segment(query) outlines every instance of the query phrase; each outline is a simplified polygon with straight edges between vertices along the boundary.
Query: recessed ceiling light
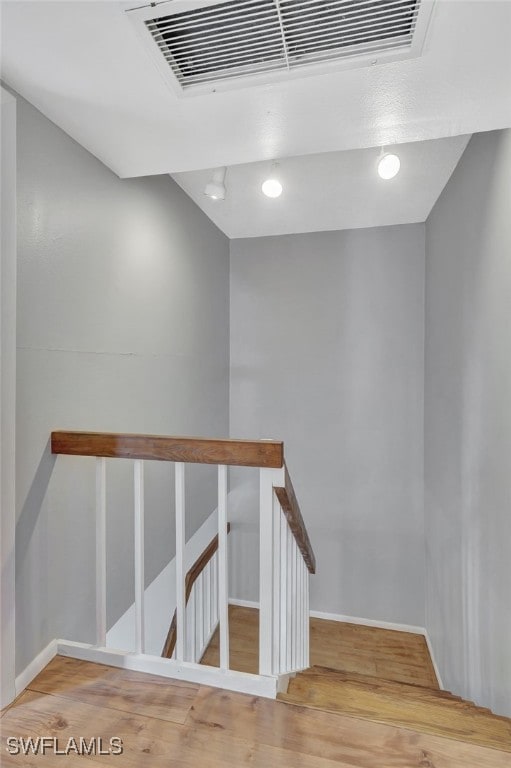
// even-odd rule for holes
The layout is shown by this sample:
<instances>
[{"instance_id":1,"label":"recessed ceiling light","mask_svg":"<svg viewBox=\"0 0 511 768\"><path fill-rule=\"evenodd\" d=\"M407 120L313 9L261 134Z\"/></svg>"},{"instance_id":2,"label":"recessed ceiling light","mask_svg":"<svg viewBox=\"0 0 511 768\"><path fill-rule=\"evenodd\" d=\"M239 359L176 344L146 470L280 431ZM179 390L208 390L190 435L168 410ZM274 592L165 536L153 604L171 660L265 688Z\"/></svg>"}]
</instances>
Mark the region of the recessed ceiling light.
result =
<instances>
[{"instance_id":1,"label":"recessed ceiling light","mask_svg":"<svg viewBox=\"0 0 511 768\"><path fill-rule=\"evenodd\" d=\"M277 173L276 172L278 167L278 163L273 163L272 166L269 178L264 181L261 188L263 193L270 198L278 198L282 194L283 188L281 183L277 177Z\"/></svg>"},{"instance_id":2,"label":"recessed ceiling light","mask_svg":"<svg viewBox=\"0 0 511 768\"><path fill-rule=\"evenodd\" d=\"M387 180L394 178L398 173L400 169L400 160L398 156L390 153L386 153L381 156L378 162L378 173L381 178Z\"/></svg>"},{"instance_id":3,"label":"recessed ceiling light","mask_svg":"<svg viewBox=\"0 0 511 768\"><path fill-rule=\"evenodd\" d=\"M214 200L224 200L226 195L225 179L227 167L223 167L215 170L211 179L206 186L204 190L204 194Z\"/></svg>"}]
</instances>

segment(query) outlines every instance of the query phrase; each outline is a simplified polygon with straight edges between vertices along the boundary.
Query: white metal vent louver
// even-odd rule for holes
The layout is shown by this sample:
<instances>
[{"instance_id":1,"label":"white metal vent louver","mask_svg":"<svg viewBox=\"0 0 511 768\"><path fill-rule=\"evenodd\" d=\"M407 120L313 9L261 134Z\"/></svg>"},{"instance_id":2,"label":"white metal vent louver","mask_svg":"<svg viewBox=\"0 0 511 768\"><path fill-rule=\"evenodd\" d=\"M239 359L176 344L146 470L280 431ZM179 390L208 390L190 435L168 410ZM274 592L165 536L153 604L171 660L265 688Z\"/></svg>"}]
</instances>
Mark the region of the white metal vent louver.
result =
<instances>
[{"instance_id":1,"label":"white metal vent louver","mask_svg":"<svg viewBox=\"0 0 511 768\"><path fill-rule=\"evenodd\" d=\"M209 91L246 81L249 77L258 82L266 82L328 71L344 66L357 66L420 55L432 6L434 0L197 0L170 0L158 6L128 12L138 24L143 23L144 30L159 58L159 65L182 91Z\"/></svg>"}]
</instances>

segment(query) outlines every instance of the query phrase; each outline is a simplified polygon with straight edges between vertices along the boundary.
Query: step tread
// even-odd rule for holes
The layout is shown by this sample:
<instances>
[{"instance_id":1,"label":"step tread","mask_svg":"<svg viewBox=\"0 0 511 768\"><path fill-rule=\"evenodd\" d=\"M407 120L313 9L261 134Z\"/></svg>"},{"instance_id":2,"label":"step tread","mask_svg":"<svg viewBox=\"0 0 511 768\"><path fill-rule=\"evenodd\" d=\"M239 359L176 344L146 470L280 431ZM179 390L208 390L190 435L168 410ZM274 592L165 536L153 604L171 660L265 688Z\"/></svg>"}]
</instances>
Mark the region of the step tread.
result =
<instances>
[{"instance_id":1,"label":"step tread","mask_svg":"<svg viewBox=\"0 0 511 768\"><path fill-rule=\"evenodd\" d=\"M507 724L511 723L511 719L503 716L495 715L490 709L478 706L473 702L448 692L375 677L357 674L352 677L352 673L333 669L332 674L315 674L312 667L298 674L290 683L288 689L305 692L311 689L330 692L334 691L345 692L349 689L365 691L369 691L386 696L405 695L408 702L425 700L440 704L462 705L461 709L472 708L483 714L488 715L495 719L499 719Z\"/></svg>"},{"instance_id":2,"label":"step tread","mask_svg":"<svg viewBox=\"0 0 511 768\"><path fill-rule=\"evenodd\" d=\"M452 697L440 697L427 691L419 693L394 687L381 686L373 684L367 684L356 681L341 681L333 683L329 683L320 678L309 678L305 680L294 680L290 682L287 693L303 697L305 701L310 698L316 698L321 695L337 697L342 701L351 700L359 695L364 698L368 695L373 694L387 700L406 700L410 705L416 702L423 702L435 705L443 705L449 709L458 709L463 711L474 707L474 703L458 698Z\"/></svg>"},{"instance_id":3,"label":"step tread","mask_svg":"<svg viewBox=\"0 0 511 768\"><path fill-rule=\"evenodd\" d=\"M492 717L501 717L493 713L489 708L478 706L472 701L461 697L445 689L432 688L413 683L405 682L358 673L345 670L316 665L300 672L299 677L306 677L310 679L318 677L326 677L330 678L334 677L341 682L345 681L365 683L379 687L386 687L397 690L401 689L406 693L418 690L422 693L429 694L434 698L441 698L450 701L461 702L470 707L474 707L480 711L492 715ZM504 717L505 722L509 719Z\"/></svg>"},{"instance_id":4,"label":"step tread","mask_svg":"<svg viewBox=\"0 0 511 768\"><path fill-rule=\"evenodd\" d=\"M396 687L381 686L377 684L367 684L356 681L339 681L335 686L355 694L359 690L362 694L369 692L392 698L406 698L408 702L421 701L435 703L441 703L450 708L469 709L473 704L457 697L439 696L428 691L417 693ZM307 697L309 691L320 692L327 694L331 693L331 685L325 683L320 677L316 680L311 677L307 681L295 680L290 682L287 692L294 695L301 695Z\"/></svg>"},{"instance_id":5,"label":"step tread","mask_svg":"<svg viewBox=\"0 0 511 768\"><path fill-rule=\"evenodd\" d=\"M386 685L390 687L401 688L404 690L417 690L421 692L425 691L432 694L440 697L461 699L461 697L456 696L449 691L438 688L424 686L417 683L398 681L388 678L354 672L339 668L333 668L315 665L301 672L300 676L309 678L316 677L336 678L340 681L347 680L371 684Z\"/></svg>"},{"instance_id":6,"label":"step tread","mask_svg":"<svg viewBox=\"0 0 511 768\"><path fill-rule=\"evenodd\" d=\"M398 683L394 689L385 682L380 688L370 683L365 684L359 680L339 679L339 674L330 679L325 675L314 675L310 673L302 673L292 680L287 694L279 694L278 698L289 703L391 724L496 748L511 752L511 720L491 713L465 700L436 697L427 688L422 692L413 691L414 686Z\"/></svg>"}]
</instances>

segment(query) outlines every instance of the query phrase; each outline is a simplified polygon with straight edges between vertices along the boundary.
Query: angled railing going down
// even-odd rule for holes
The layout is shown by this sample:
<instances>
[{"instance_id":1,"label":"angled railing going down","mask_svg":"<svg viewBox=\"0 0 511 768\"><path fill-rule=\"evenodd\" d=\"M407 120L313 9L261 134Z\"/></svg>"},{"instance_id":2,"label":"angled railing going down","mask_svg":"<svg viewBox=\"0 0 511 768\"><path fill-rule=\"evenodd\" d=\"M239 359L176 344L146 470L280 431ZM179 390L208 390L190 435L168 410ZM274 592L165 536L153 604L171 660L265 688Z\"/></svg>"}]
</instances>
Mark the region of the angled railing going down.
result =
<instances>
[{"instance_id":1,"label":"angled railing going down","mask_svg":"<svg viewBox=\"0 0 511 768\"><path fill-rule=\"evenodd\" d=\"M188 571L185 578L185 602L186 608L193 595L191 614L193 622L203 622L202 627L193 632L193 646L191 650L192 661L200 661L202 654L218 623L218 605L216 599L217 569L218 533L207 546ZM172 658L175 649L177 633L177 612L175 609L161 655L165 658ZM199 580L199 587L195 596L194 587ZM230 533L230 523L227 522L227 533Z\"/></svg>"}]
</instances>

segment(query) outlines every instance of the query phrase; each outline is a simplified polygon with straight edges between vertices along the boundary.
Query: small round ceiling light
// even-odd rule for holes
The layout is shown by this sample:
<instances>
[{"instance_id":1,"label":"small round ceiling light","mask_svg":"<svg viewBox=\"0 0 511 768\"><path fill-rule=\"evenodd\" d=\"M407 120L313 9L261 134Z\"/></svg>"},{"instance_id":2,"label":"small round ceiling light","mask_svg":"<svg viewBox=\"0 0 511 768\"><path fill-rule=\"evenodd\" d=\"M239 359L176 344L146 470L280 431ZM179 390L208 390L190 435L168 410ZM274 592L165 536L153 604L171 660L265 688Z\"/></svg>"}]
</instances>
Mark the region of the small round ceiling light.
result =
<instances>
[{"instance_id":1,"label":"small round ceiling light","mask_svg":"<svg viewBox=\"0 0 511 768\"><path fill-rule=\"evenodd\" d=\"M277 171L278 167L278 163L273 163L271 168L270 175L263 183L261 188L264 195L270 198L278 198L282 194L283 188L281 182L279 181Z\"/></svg>"},{"instance_id":2,"label":"small round ceiling light","mask_svg":"<svg viewBox=\"0 0 511 768\"><path fill-rule=\"evenodd\" d=\"M383 179L388 180L392 179L399 173L401 164L399 158L396 154L386 153L379 158L377 168L379 176Z\"/></svg>"},{"instance_id":3,"label":"small round ceiling light","mask_svg":"<svg viewBox=\"0 0 511 768\"><path fill-rule=\"evenodd\" d=\"M210 181L209 181L204 190L204 194L211 199L216 201L225 199L226 194L225 179L227 168L223 167L215 170Z\"/></svg>"}]
</instances>

